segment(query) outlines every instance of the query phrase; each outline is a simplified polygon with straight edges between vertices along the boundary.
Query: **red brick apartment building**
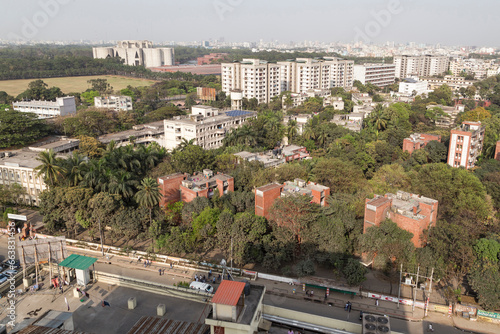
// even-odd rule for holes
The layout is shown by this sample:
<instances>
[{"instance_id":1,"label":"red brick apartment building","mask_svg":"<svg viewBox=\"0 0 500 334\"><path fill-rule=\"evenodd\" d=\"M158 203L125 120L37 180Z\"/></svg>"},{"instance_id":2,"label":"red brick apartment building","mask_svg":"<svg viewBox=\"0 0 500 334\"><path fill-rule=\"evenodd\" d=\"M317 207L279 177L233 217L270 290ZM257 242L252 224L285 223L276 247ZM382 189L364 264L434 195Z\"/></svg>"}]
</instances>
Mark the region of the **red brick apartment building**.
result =
<instances>
[{"instance_id":1,"label":"red brick apartment building","mask_svg":"<svg viewBox=\"0 0 500 334\"><path fill-rule=\"evenodd\" d=\"M373 199L366 199L365 206L364 228L363 233L369 228L373 226L379 226L385 219L389 219L396 223L401 228L414 234L412 240L416 247L422 247L423 243L420 239L422 232L436 224L437 220L438 201L436 200L401 191L396 194L387 193L385 196L376 195Z\"/></svg>"},{"instance_id":2,"label":"red brick apartment building","mask_svg":"<svg viewBox=\"0 0 500 334\"><path fill-rule=\"evenodd\" d=\"M310 196L312 197L312 202L323 206L327 205L326 201L330 194L330 188L311 182L307 182L296 178L293 182L289 181L285 182L283 185L279 184L270 184L260 187L255 190L255 214L269 219L269 211L275 200L279 197L286 196L290 194L298 194Z\"/></svg>"},{"instance_id":3,"label":"red brick apartment building","mask_svg":"<svg viewBox=\"0 0 500 334\"><path fill-rule=\"evenodd\" d=\"M439 135L423 134L416 133L411 135L410 136L409 138L405 138L403 142L403 151L407 151L411 154L416 150L420 149L424 147L431 141L435 140L439 142L441 142L441 136Z\"/></svg>"},{"instance_id":4,"label":"red brick apartment building","mask_svg":"<svg viewBox=\"0 0 500 334\"><path fill-rule=\"evenodd\" d=\"M180 173L177 173L157 178L162 198L160 202L160 206L163 207L172 202L182 201L187 203L193 200L197 197L204 197L209 198L213 196L215 189L219 189L219 197L230 192L234 192L234 178L228 175L222 173L218 173L214 175L213 171L207 169L202 171L204 173L197 172L192 175Z\"/></svg>"},{"instance_id":5,"label":"red brick apartment building","mask_svg":"<svg viewBox=\"0 0 500 334\"><path fill-rule=\"evenodd\" d=\"M217 60L221 60L221 61L226 59L228 55L227 53L210 53L209 55L205 55L197 58L197 64L199 65L212 64L212 61Z\"/></svg>"}]
</instances>

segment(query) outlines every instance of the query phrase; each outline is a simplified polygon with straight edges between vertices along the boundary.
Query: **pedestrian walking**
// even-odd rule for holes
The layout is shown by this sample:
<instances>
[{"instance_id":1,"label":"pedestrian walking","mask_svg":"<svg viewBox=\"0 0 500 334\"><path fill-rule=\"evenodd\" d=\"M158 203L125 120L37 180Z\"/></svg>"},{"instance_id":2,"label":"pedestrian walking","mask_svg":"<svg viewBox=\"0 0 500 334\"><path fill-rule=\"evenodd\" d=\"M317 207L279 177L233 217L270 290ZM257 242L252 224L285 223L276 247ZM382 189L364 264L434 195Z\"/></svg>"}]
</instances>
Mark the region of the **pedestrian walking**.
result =
<instances>
[{"instance_id":1,"label":"pedestrian walking","mask_svg":"<svg viewBox=\"0 0 500 334\"><path fill-rule=\"evenodd\" d=\"M348 303L348 312L351 312L352 306L352 305L349 301Z\"/></svg>"},{"instance_id":2,"label":"pedestrian walking","mask_svg":"<svg viewBox=\"0 0 500 334\"><path fill-rule=\"evenodd\" d=\"M325 292L324 299L325 303L328 297L328 295L326 291Z\"/></svg>"},{"instance_id":3,"label":"pedestrian walking","mask_svg":"<svg viewBox=\"0 0 500 334\"><path fill-rule=\"evenodd\" d=\"M216 282L216 277L214 276L212 281L214 285Z\"/></svg>"},{"instance_id":4,"label":"pedestrian walking","mask_svg":"<svg viewBox=\"0 0 500 334\"><path fill-rule=\"evenodd\" d=\"M144 263L144 268L148 267L147 266L147 260L145 260Z\"/></svg>"},{"instance_id":5,"label":"pedestrian walking","mask_svg":"<svg viewBox=\"0 0 500 334\"><path fill-rule=\"evenodd\" d=\"M378 308L379 305L379 301L380 300L376 299L375 304Z\"/></svg>"},{"instance_id":6,"label":"pedestrian walking","mask_svg":"<svg viewBox=\"0 0 500 334\"><path fill-rule=\"evenodd\" d=\"M174 268L173 267L172 261L170 264L170 269Z\"/></svg>"},{"instance_id":7,"label":"pedestrian walking","mask_svg":"<svg viewBox=\"0 0 500 334\"><path fill-rule=\"evenodd\" d=\"M210 278L212 274L212 270L210 269L208 274L208 278Z\"/></svg>"},{"instance_id":8,"label":"pedestrian walking","mask_svg":"<svg viewBox=\"0 0 500 334\"><path fill-rule=\"evenodd\" d=\"M160 269L162 268L158 269L159 273L159 276L163 275L162 274L162 269Z\"/></svg>"},{"instance_id":9,"label":"pedestrian walking","mask_svg":"<svg viewBox=\"0 0 500 334\"><path fill-rule=\"evenodd\" d=\"M350 305L346 302L344 309L346 312L348 309L348 305Z\"/></svg>"},{"instance_id":10,"label":"pedestrian walking","mask_svg":"<svg viewBox=\"0 0 500 334\"><path fill-rule=\"evenodd\" d=\"M21 234L21 229L18 227L17 229L19 234Z\"/></svg>"},{"instance_id":11,"label":"pedestrian walking","mask_svg":"<svg viewBox=\"0 0 500 334\"><path fill-rule=\"evenodd\" d=\"M221 280L221 276L219 273L217 280L220 282Z\"/></svg>"}]
</instances>

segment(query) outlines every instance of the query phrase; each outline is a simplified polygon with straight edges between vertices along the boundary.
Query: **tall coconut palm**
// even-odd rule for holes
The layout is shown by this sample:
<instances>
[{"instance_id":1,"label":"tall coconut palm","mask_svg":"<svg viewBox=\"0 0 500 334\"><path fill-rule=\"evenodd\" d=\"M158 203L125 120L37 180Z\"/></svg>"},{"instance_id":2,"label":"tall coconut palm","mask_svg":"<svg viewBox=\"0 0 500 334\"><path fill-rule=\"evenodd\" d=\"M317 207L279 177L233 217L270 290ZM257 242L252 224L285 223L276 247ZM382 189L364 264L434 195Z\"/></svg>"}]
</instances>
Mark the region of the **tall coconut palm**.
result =
<instances>
[{"instance_id":1,"label":"tall coconut palm","mask_svg":"<svg viewBox=\"0 0 500 334\"><path fill-rule=\"evenodd\" d=\"M159 186L157 182L153 178L147 177L141 181L141 183L138 187L139 191L135 194L134 198L141 207L149 208L149 220L151 226L152 216L152 209L159 204L160 200L162 196L159 190Z\"/></svg>"},{"instance_id":2,"label":"tall coconut palm","mask_svg":"<svg viewBox=\"0 0 500 334\"><path fill-rule=\"evenodd\" d=\"M189 146L194 144L195 139L194 138L189 140L189 142L187 139L183 138L182 137L181 141L177 147L178 150L182 152L183 151Z\"/></svg>"},{"instance_id":3,"label":"tall coconut palm","mask_svg":"<svg viewBox=\"0 0 500 334\"><path fill-rule=\"evenodd\" d=\"M52 149L48 151L41 152L36 159L38 161L42 164L35 168L35 170L38 171L37 176L43 176L43 180L49 187L53 187L64 175L66 171L63 165L62 160L56 157L56 155Z\"/></svg>"},{"instance_id":4,"label":"tall coconut palm","mask_svg":"<svg viewBox=\"0 0 500 334\"><path fill-rule=\"evenodd\" d=\"M65 175L67 182L70 186L77 186L83 178L83 174L85 161L84 161L83 157L76 152L73 152L72 156L71 156L65 161L65 165L66 171Z\"/></svg>"},{"instance_id":5,"label":"tall coconut palm","mask_svg":"<svg viewBox=\"0 0 500 334\"><path fill-rule=\"evenodd\" d=\"M109 193L121 195L125 199L131 198L134 194L134 188L138 182L132 179L131 173L122 170L118 170L110 175L108 186Z\"/></svg>"},{"instance_id":6,"label":"tall coconut palm","mask_svg":"<svg viewBox=\"0 0 500 334\"><path fill-rule=\"evenodd\" d=\"M290 120L287 127L286 132L289 144L292 142L293 138L297 135L298 131L298 127L297 122L296 120Z\"/></svg>"}]
</instances>

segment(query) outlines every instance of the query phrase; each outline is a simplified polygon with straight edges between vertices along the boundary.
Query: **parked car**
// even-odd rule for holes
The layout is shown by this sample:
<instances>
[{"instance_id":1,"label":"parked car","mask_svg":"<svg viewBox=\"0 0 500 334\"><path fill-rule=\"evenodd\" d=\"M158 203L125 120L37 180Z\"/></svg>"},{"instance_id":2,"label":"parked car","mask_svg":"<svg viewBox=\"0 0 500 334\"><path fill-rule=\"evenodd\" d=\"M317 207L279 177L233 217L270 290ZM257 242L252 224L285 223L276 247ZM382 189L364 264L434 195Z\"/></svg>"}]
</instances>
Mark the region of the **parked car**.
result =
<instances>
[{"instance_id":1,"label":"parked car","mask_svg":"<svg viewBox=\"0 0 500 334\"><path fill-rule=\"evenodd\" d=\"M18 260L13 260L6 259L8 260L4 260L1 264L2 268L9 269L14 268L12 269L16 269L16 270L20 268L20 261Z\"/></svg>"},{"instance_id":2,"label":"parked car","mask_svg":"<svg viewBox=\"0 0 500 334\"><path fill-rule=\"evenodd\" d=\"M1 274L8 277L15 276L18 272L17 270L7 269L8 270L4 270Z\"/></svg>"},{"instance_id":3,"label":"parked car","mask_svg":"<svg viewBox=\"0 0 500 334\"><path fill-rule=\"evenodd\" d=\"M192 283L191 281L190 287L191 289L200 290L209 293L213 293L214 289L213 288L210 284L199 282L193 281Z\"/></svg>"},{"instance_id":4,"label":"parked car","mask_svg":"<svg viewBox=\"0 0 500 334\"><path fill-rule=\"evenodd\" d=\"M8 280L8 277L2 274L0 274L0 284L2 284Z\"/></svg>"}]
</instances>

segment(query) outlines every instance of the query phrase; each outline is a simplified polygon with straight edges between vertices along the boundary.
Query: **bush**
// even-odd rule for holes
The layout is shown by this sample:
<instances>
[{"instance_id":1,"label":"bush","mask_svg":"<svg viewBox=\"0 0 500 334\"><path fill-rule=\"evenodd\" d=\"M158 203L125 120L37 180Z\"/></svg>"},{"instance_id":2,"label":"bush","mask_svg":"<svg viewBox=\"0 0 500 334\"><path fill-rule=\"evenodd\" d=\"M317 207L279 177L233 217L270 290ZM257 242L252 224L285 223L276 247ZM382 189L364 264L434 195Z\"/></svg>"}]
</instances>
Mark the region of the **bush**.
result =
<instances>
[{"instance_id":1,"label":"bush","mask_svg":"<svg viewBox=\"0 0 500 334\"><path fill-rule=\"evenodd\" d=\"M298 277L299 276L300 277L314 275L315 273L315 268L314 263L312 260L308 259L307 260L303 260L297 263L295 267L295 271Z\"/></svg>"},{"instance_id":2,"label":"bush","mask_svg":"<svg viewBox=\"0 0 500 334\"><path fill-rule=\"evenodd\" d=\"M349 258L346 263L342 269L342 272L347 281L348 284L352 286L361 284L362 282L366 280L366 269L357 259Z\"/></svg>"}]
</instances>

